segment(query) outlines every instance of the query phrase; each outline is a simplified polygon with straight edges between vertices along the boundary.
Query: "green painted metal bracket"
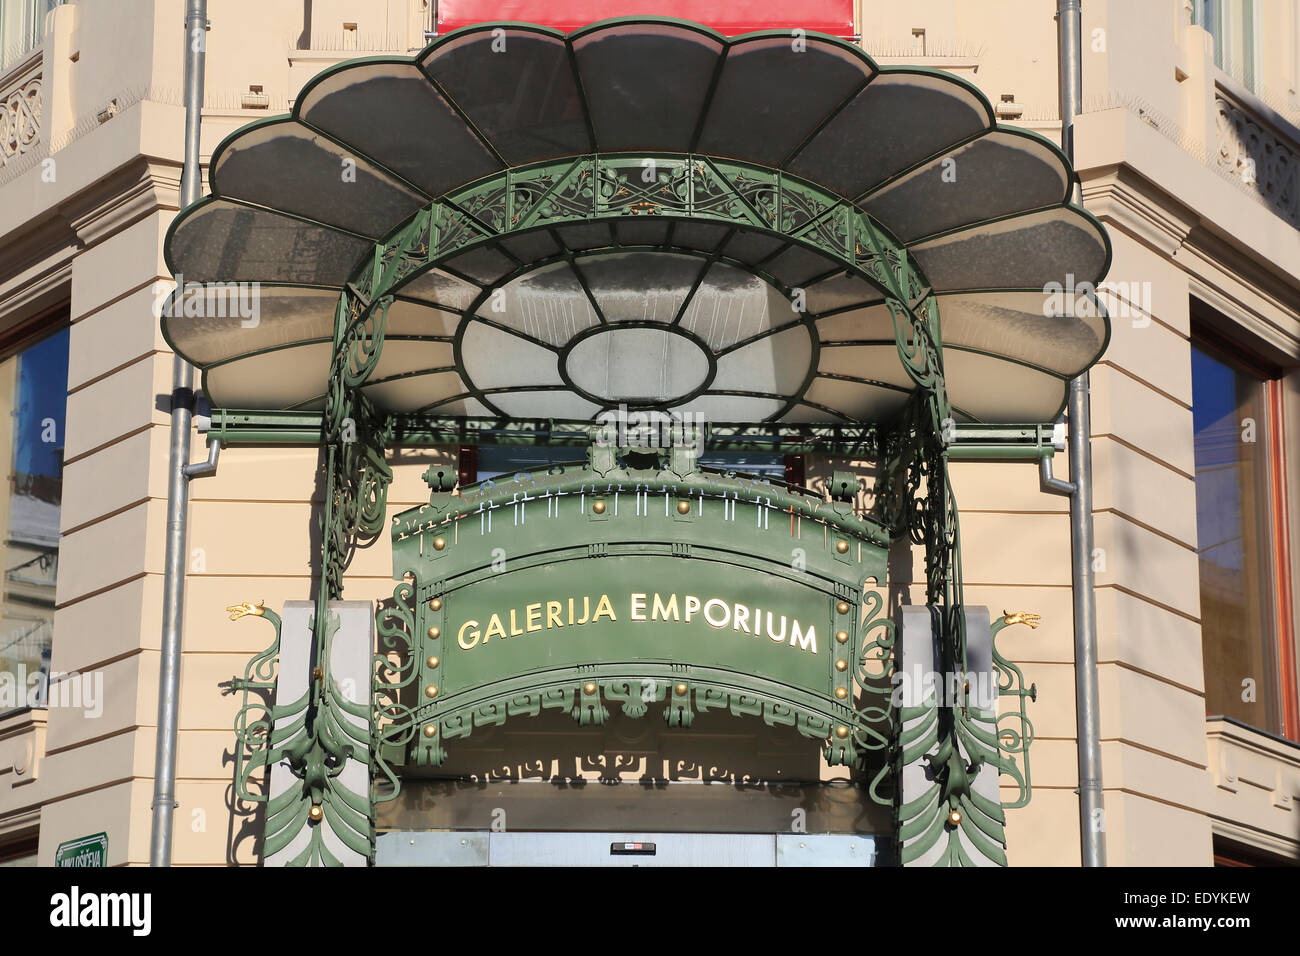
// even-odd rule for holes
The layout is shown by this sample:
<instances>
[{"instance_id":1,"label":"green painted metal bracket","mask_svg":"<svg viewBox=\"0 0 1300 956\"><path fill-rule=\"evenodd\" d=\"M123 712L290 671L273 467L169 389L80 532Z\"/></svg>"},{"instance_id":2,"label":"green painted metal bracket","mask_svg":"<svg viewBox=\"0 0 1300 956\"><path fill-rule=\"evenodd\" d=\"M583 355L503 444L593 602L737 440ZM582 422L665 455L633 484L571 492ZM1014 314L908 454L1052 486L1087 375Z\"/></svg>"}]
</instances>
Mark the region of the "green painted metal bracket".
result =
<instances>
[{"instance_id":1,"label":"green painted metal bracket","mask_svg":"<svg viewBox=\"0 0 1300 956\"><path fill-rule=\"evenodd\" d=\"M431 415L397 415L389 417L385 431L389 447L421 448L466 445L514 445L585 448L601 426L589 421L439 416ZM705 447L714 450L802 454L817 453L873 459L880 454L880 427L873 425L840 425L709 423L705 432ZM262 411L213 408L208 438L224 445L293 445L316 446L322 444L322 413L308 411Z\"/></svg>"},{"instance_id":2,"label":"green painted metal bracket","mask_svg":"<svg viewBox=\"0 0 1300 956\"><path fill-rule=\"evenodd\" d=\"M599 425L582 421L401 415L389 417L387 429L390 447L423 448L465 445L500 445L586 448ZM706 426L705 449L720 451L770 452L777 454L817 454L873 460L879 457L882 428L875 426L715 423ZM951 461L1034 461L1062 450L1058 426L1047 424L1001 425L955 425L948 448ZM322 416L319 412L212 409L209 439L225 445L296 445L315 446L321 443Z\"/></svg>"},{"instance_id":3,"label":"green painted metal bracket","mask_svg":"<svg viewBox=\"0 0 1300 956\"><path fill-rule=\"evenodd\" d=\"M1036 424L1010 425L958 424L952 428L947 446L949 461L1036 461L1064 450L1064 425Z\"/></svg>"}]
</instances>

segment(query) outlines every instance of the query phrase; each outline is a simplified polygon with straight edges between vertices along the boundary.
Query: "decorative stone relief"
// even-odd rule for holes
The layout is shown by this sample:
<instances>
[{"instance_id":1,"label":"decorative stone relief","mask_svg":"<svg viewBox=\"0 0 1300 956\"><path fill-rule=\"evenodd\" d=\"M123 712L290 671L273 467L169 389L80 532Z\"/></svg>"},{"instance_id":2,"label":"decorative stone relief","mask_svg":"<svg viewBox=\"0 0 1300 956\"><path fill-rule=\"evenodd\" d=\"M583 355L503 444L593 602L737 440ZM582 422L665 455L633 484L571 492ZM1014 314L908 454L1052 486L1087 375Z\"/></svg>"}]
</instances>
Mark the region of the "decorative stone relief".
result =
<instances>
[{"instance_id":1,"label":"decorative stone relief","mask_svg":"<svg viewBox=\"0 0 1300 956\"><path fill-rule=\"evenodd\" d=\"M41 137L42 95L42 73L20 75L17 85L0 92L0 168L39 145Z\"/></svg>"},{"instance_id":2,"label":"decorative stone relief","mask_svg":"<svg viewBox=\"0 0 1300 956\"><path fill-rule=\"evenodd\" d=\"M1297 144L1289 142L1257 122L1250 112L1219 93L1216 97L1216 151L1214 159L1219 168L1257 190L1276 213L1300 229L1300 157L1297 153Z\"/></svg>"}]
</instances>

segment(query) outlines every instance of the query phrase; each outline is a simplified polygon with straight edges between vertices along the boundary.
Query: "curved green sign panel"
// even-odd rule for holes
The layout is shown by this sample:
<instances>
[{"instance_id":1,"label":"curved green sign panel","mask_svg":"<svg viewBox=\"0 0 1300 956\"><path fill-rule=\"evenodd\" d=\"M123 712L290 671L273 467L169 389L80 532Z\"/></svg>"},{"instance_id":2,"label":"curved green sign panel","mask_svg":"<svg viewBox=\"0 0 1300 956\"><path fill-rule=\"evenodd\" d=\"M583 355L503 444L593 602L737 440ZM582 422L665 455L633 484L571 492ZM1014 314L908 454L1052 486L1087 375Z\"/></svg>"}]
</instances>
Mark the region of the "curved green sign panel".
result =
<instances>
[{"instance_id":1,"label":"curved green sign panel","mask_svg":"<svg viewBox=\"0 0 1300 956\"><path fill-rule=\"evenodd\" d=\"M858 709L862 669L872 648L888 648L889 621L875 618L860 622L865 582L884 583L887 537L877 524L855 515L849 502L830 502L771 483L682 467L682 471L595 469L590 462L483 483L460 496L435 490L428 505L399 514L392 529L398 607L381 621L381 669L391 667L390 706L379 713L403 731L383 738L390 761L439 765L454 742L481 727L558 708L584 724L605 722L614 703L633 718L657 712L671 725L689 726L696 712L719 708L795 727L806 736L827 740L827 759L845 764L883 736ZM886 636L870 644L865 637L880 626Z\"/></svg>"}]
</instances>

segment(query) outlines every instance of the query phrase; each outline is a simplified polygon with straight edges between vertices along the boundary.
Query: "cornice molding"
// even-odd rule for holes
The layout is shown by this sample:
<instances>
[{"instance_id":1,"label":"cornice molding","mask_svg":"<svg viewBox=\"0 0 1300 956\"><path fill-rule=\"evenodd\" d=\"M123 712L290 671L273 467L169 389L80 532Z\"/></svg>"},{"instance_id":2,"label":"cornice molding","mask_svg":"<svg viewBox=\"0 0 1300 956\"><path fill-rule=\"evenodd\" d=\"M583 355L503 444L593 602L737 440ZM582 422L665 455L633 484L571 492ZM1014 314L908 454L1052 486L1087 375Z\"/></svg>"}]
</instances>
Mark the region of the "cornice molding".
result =
<instances>
[{"instance_id":1,"label":"cornice molding","mask_svg":"<svg viewBox=\"0 0 1300 956\"><path fill-rule=\"evenodd\" d=\"M1174 260L1187 273L1190 293L1226 317L1239 329L1255 339L1258 347L1276 363L1286 365L1300 359L1300 317L1297 313L1298 289L1280 283L1274 274L1259 269L1257 264L1211 234L1196 230ZM1243 294L1260 298L1270 316L1261 308L1243 300Z\"/></svg>"},{"instance_id":2,"label":"cornice molding","mask_svg":"<svg viewBox=\"0 0 1300 956\"><path fill-rule=\"evenodd\" d=\"M85 248L89 248L159 210L178 211L180 195L180 167L174 164L141 158L117 171L61 205L60 210Z\"/></svg>"},{"instance_id":3,"label":"cornice molding","mask_svg":"<svg viewBox=\"0 0 1300 956\"><path fill-rule=\"evenodd\" d=\"M0 339L8 339L15 335L21 338L27 334L21 327L69 299L74 250L70 246L64 250L65 254L51 262L42 264L42 268L9 289L0 287Z\"/></svg>"},{"instance_id":4,"label":"cornice molding","mask_svg":"<svg viewBox=\"0 0 1300 956\"><path fill-rule=\"evenodd\" d=\"M23 337L22 326L68 299L73 260L81 245L65 220L52 216L37 225L21 241L0 246L0 336L9 341L14 335Z\"/></svg>"},{"instance_id":5,"label":"cornice molding","mask_svg":"<svg viewBox=\"0 0 1300 956\"><path fill-rule=\"evenodd\" d=\"M1300 847L1300 841L1292 840L1269 833L1229 820L1211 815L1211 828L1214 835L1225 838L1242 845L1286 858L1294 859Z\"/></svg>"},{"instance_id":6,"label":"cornice molding","mask_svg":"<svg viewBox=\"0 0 1300 956\"><path fill-rule=\"evenodd\" d=\"M6 294L6 290L24 281L24 277L49 268L51 257L59 258L71 248L77 246L77 237L67 222L53 210L51 215L29 223L29 228L9 242L0 243L0 297Z\"/></svg>"},{"instance_id":7,"label":"cornice molding","mask_svg":"<svg viewBox=\"0 0 1300 956\"><path fill-rule=\"evenodd\" d=\"M27 228L0 244L0 331L11 330L67 298L74 258L84 251L157 212L175 212L179 207L180 169L176 164L142 158L117 170L48 212L42 219L29 221Z\"/></svg>"},{"instance_id":8,"label":"cornice molding","mask_svg":"<svg viewBox=\"0 0 1300 956\"><path fill-rule=\"evenodd\" d=\"M39 832L41 816L41 809L39 805L19 812L5 815L0 819L0 836L9 841L15 837L33 835Z\"/></svg>"},{"instance_id":9,"label":"cornice molding","mask_svg":"<svg viewBox=\"0 0 1300 956\"><path fill-rule=\"evenodd\" d=\"M1192 293L1227 316L1262 345L1279 362L1293 361L1300 356L1300 276L1286 276L1262 262L1230 237L1226 237L1156 183L1122 165L1087 170L1081 186L1086 207L1109 226L1123 231L1185 271Z\"/></svg>"},{"instance_id":10,"label":"cornice molding","mask_svg":"<svg viewBox=\"0 0 1300 956\"><path fill-rule=\"evenodd\" d=\"M1114 224L1165 257L1172 257L1185 240L1196 220L1196 216L1158 187L1123 166L1112 166L1088 171L1088 178L1081 180L1084 203L1088 210L1103 220Z\"/></svg>"}]
</instances>

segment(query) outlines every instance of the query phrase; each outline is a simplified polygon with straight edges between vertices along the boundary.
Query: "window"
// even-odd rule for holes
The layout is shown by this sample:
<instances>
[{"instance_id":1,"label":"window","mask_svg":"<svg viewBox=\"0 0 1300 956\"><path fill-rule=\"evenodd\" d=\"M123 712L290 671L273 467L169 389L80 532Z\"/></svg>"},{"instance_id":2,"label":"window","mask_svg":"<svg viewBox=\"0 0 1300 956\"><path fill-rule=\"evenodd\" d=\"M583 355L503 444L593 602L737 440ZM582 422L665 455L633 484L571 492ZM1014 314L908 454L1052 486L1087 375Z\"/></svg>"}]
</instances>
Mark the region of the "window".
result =
<instances>
[{"instance_id":1,"label":"window","mask_svg":"<svg viewBox=\"0 0 1300 956\"><path fill-rule=\"evenodd\" d=\"M68 331L67 327L0 362L0 402L9 406L0 417L0 455L8 467L7 498L0 506L0 546L3 550L3 580L0 590L0 712L44 703L43 691L49 668L59 551L60 511L68 365Z\"/></svg>"},{"instance_id":2,"label":"window","mask_svg":"<svg viewBox=\"0 0 1300 956\"><path fill-rule=\"evenodd\" d=\"M520 472L538 469L560 463L582 463L586 457L585 449L569 447L484 445L476 447L468 446L463 450L473 454L474 462L472 467L463 467L461 481L468 484L486 480L509 479Z\"/></svg>"},{"instance_id":3,"label":"window","mask_svg":"<svg viewBox=\"0 0 1300 956\"><path fill-rule=\"evenodd\" d=\"M42 42L45 17L52 8L60 4L64 0L0 0L0 73L14 65L28 53Z\"/></svg>"},{"instance_id":4,"label":"window","mask_svg":"<svg viewBox=\"0 0 1300 956\"><path fill-rule=\"evenodd\" d=\"M1195 0L1193 7L1194 21L1212 35L1215 64L1257 93L1256 79L1258 72L1258 52L1256 22L1256 0Z\"/></svg>"},{"instance_id":5,"label":"window","mask_svg":"<svg viewBox=\"0 0 1300 956\"><path fill-rule=\"evenodd\" d=\"M38 837L35 833L31 833L0 845L0 868L23 867L33 867L37 865Z\"/></svg>"},{"instance_id":6,"label":"window","mask_svg":"<svg viewBox=\"0 0 1300 956\"><path fill-rule=\"evenodd\" d=\"M1213 838L1214 867L1256 867L1297 866L1294 859L1248 846L1216 834Z\"/></svg>"},{"instance_id":7,"label":"window","mask_svg":"<svg viewBox=\"0 0 1300 956\"><path fill-rule=\"evenodd\" d=\"M1193 414L1200 593L1207 711L1281 736L1297 737L1296 692L1293 633L1289 600L1289 559L1286 546L1285 499L1282 480L1280 390L1276 376L1249 363L1222 343L1201 335L1192 345Z\"/></svg>"}]
</instances>

